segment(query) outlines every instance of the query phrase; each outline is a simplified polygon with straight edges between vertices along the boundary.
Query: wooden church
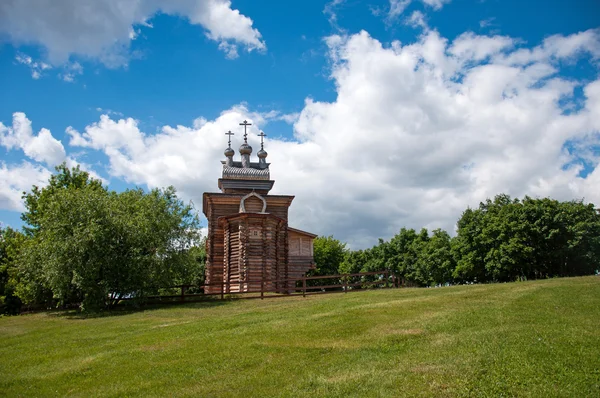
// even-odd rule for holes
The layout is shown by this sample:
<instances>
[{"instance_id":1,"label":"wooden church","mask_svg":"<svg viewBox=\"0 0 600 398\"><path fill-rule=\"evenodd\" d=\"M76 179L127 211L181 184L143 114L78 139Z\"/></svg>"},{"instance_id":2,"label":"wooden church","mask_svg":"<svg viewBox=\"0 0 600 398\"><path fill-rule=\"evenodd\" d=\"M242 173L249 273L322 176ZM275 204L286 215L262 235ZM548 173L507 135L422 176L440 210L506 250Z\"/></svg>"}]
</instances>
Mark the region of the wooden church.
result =
<instances>
[{"instance_id":1,"label":"wooden church","mask_svg":"<svg viewBox=\"0 0 600 398\"><path fill-rule=\"evenodd\" d=\"M313 246L314 234L288 227L288 210L295 196L287 195L268 195L275 182L270 179L269 163L265 162L268 154L264 149L264 133L260 132L261 148L257 153L258 162L251 162L252 147L247 143L247 128L250 124L245 121L239 125L244 126L244 142L239 149L241 161L234 161L235 152L231 147L231 131L225 134L229 136L229 146L224 152L226 159L223 163L222 176L218 181L219 193L203 193L203 211L208 221L208 233L206 245L207 257L205 271L205 293L235 292L270 291L286 293L295 285L294 278L300 279L309 270L314 267Z\"/></svg>"}]
</instances>

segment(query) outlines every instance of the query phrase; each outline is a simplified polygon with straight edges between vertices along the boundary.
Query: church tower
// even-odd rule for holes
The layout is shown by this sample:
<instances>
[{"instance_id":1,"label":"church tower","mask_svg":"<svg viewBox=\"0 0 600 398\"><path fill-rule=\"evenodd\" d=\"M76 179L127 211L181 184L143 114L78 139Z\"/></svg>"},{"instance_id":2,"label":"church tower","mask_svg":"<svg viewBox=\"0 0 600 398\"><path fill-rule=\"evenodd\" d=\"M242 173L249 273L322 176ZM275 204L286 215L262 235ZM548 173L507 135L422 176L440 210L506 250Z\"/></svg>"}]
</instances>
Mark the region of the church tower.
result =
<instances>
[{"instance_id":1,"label":"church tower","mask_svg":"<svg viewBox=\"0 0 600 398\"><path fill-rule=\"evenodd\" d=\"M206 293L220 293L222 288L225 293L231 292L274 291L285 293L296 284L290 279L300 278L310 269L314 267L313 246L314 234L294 229L288 226L288 210L295 196L283 195L268 195L275 182L270 179L269 163L265 162L268 154L264 149L264 133L260 132L261 148L257 153L258 162L251 162L252 147L247 143L247 128L252 125L246 121L239 124L244 127L244 141L239 149L241 161L234 161L235 152L231 147L231 131L225 134L229 136L229 144L224 153L222 176L218 181L219 193L203 193L203 211L208 221L207 252L205 275ZM280 280L291 280L284 283Z\"/></svg>"}]
</instances>

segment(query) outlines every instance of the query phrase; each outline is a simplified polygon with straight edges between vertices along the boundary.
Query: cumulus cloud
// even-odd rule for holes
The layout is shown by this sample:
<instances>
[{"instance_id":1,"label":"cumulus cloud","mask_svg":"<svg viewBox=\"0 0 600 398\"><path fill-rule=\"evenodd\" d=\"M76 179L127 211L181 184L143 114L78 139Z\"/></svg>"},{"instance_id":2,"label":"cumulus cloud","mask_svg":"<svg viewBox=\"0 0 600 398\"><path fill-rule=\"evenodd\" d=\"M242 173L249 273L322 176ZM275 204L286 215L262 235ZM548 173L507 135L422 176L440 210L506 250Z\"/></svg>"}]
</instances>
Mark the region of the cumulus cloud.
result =
<instances>
[{"instance_id":1,"label":"cumulus cloud","mask_svg":"<svg viewBox=\"0 0 600 398\"><path fill-rule=\"evenodd\" d=\"M24 211L25 209L21 199L22 193L31 189L32 185L42 186L46 184L51 174L46 168L26 162L19 165L7 165L3 162L0 162L0 209L5 210Z\"/></svg>"},{"instance_id":2,"label":"cumulus cloud","mask_svg":"<svg viewBox=\"0 0 600 398\"><path fill-rule=\"evenodd\" d=\"M592 60L597 61L600 57L600 29L592 29L585 31L567 36L559 35L553 35L544 39L541 45L536 46L533 48L523 48L506 55L502 60L498 60L498 62L502 61L511 65L519 65L519 66L543 62L561 60L572 60L582 55L587 55L591 56Z\"/></svg>"},{"instance_id":3,"label":"cumulus cloud","mask_svg":"<svg viewBox=\"0 0 600 398\"><path fill-rule=\"evenodd\" d=\"M434 30L426 30L415 43L384 45L366 32L327 38L332 75L338 95L332 103L307 99L300 114L294 117L294 140L273 139L277 132L269 132L268 122L284 117L277 112L255 113L243 105L232 107L213 120L200 117L190 126L165 126L156 134L142 131L136 119L105 116L79 131L69 127L70 145L101 151L109 158L108 173L132 183L157 187L175 185L184 197L200 205L203 191L216 191L228 129L237 133L233 143L241 144L239 121L250 119L249 141L256 151L260 144L257 134L263 128L270 137L265 141L275 185L273 194L296 194L290 216L292 226L323 234L332 234L357 248L374 244L378 237L388 238L404 226L452 229L463 210L497 194L551 196L560 199L582 198L600 204L600 171L597 151L584 149L600 146L600 80L585 82L560 77L561 61L582 55L594 58L596 31L588 31L569 36L555 36L528 50L529 60L521 55L523 43L508 37L464 34L450 42ZM568 113L563 109L575 100L580 105ZM576 98L574 88L582 86L584 98ZM589 171L582 174L584 159Z\"/></svg>"},{"instance_id":4,"label":"cumulus cloud","mask_svg":"<svg viewBox=\"0 0 600 398\"><path fill-rule=\"evenodd\" d=\"M101 115L99 122L88 125L82 133L70 127L66 131L71 136L70 145L94 149L103 151L109 158L108 170L111 175L135 184L146 184L151 187L159 187L173 185L187 197L192 199L197 203L201 203L202 192L216 190L216 182L220 175L220 160L227 143L225 132L235 129L242 120L247 119L254 124L251 128L249 141L256 149L259 145L258 127L265 124L267 119L279 117L278 113L263 114L251 112L244 106L240 105L223 112L219 117L212 121L202 118L195 119L193 126L164 126L159 134L151 135L141 131L137 121L131 118L114 120L107 115ZM242 143L239 130L237 140Z\"/></svg>"},{"instance_id":5,"label":"cumulus cloud","mask_svg":"<svg viewBox=\"0 0 600 398\"><path fill-rule=\"evenodd\" d=\"M23 192L28 191L35 185L42 187L46 185L51 174L50 169L64 161L69 168L79 166L90 173L91 177L100 180L103 184L107 184L106 180L92 170L90 165L78 162L73 156L67 156L62 143L54 138L48 129L43 128L35 135L33 131L32 123L23 112L17 112L13 114L12 126L6 126L0 121L0 147L4 147L7 151L20 150L33 162L26 160L17 165L0 162L0 210L24 211L24 207L21 198ZM45 163L47 167L35 162Z\"/></svg>"},{"instance_id":6,"label":"cumulus cloud","mask_svg":"<svg viewBox=\"0 0 600 398\"><path fill-rule=\"evenodd\" d=\"M32 124L25 114L20 112L13 113L13 121L12 126L6 126L0 122L0 145L4 147L8 150L15 149L21 149L25 154L28 157L39 162L43 162L51 166L59 164L66 159L66 154L62 143L54 138L49 130L42 128L36 136L33 132Z\"/></svg>"},{"instance_id":7,"label":"cumulus cloud","mask_svg":"<svg viewBox=\"0 0 600 398\"><path fill-rule=\"evenodd\" d=\"M15 0L0 1L0 33L5 33L15 45L34 43L43 46L47 51L49 62L53 64L64 64L72 54L98 59L110 68L126 65L130 56L129 51L130 42L138 37L139 31L136 26L153 27L148 21L158 13L181 16L193 24L202 26L210 40L216 41L229 58L237 57L237 51L240 46L249 51L255 50L262 51L267 49L259 31L253 27L253 22L250 18L231 8L231 0L141 0L137 1L121 0L38 0L33 7L31 2Z\"/></svg>"}]
</instances>

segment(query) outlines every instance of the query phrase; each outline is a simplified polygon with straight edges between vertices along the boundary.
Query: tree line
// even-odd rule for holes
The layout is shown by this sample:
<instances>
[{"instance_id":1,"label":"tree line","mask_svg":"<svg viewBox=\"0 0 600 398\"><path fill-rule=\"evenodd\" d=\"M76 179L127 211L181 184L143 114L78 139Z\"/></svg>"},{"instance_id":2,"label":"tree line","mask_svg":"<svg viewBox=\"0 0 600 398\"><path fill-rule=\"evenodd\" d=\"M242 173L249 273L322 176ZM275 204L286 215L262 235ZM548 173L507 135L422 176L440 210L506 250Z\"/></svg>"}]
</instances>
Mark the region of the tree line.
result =
<instances>
[{"instance_id":1,"label":"tree line","mask_svg":"<svg viewBox=\"0 0 600 398\"><path fill-rule=\"evenodd\" d=\"M591 204L586 204L579 200L571 201L560 201L547 198L538 199L527 197L521 200L502 194L481 204L475 209L467 208L457 222L456 236L452 237L445 230L437 229L430 232L424 228L419 231L403 228L388 241L380 239L374 247L363 250L348 250L346 244L330 236L317 238L314 243L316 269L311 271L312 275L327 275L387 270L392 271L408 286L431 286L452 284L502 282L544 278L597 274L600 269L600 212Z\"/></svg>"},{"instance_id":2,"label":"tree line","mask_svg":"<svg viewBox=\"0 0 600 398\"><path fill-rule=\"evenodd\" d=\"M44 188L33 186L32 191L23 195L25 210L21 217L25 224L21 231L0 226L0 313L18 313L23 305L41 308L76 306L85 311L108 309L126 297L134 303L167 287L182 284L202 285L204 277L204 245L199 233L199 219L192 205L183 203L172 188L150 190L130 189L119 193L109 190L78 167L69 170L63 163ZM430 286L467 283L482 283L594 274L600 270L600 213L593 205L577 201L525 198L521 200L502 194L479 205L476 209L467 208L458 220L455 237L443 230L402 229L388 241L381 239L374 247L363 250L348 250L346 244L330 236L316 238L314 244L316 268L308 274L314 276L389 270L393 272L408 286ZM332 280L316 281L310 284L331 284Z\"/></svg>"}]
</instances>

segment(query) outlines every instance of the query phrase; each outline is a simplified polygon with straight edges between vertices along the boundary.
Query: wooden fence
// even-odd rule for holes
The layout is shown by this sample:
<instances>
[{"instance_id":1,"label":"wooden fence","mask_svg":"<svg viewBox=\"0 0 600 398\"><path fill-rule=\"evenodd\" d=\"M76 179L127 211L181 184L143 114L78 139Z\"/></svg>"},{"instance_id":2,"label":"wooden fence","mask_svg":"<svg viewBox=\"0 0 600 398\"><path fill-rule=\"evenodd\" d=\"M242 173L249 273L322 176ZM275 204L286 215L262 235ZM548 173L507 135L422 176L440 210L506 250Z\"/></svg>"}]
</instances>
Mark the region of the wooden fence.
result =
<instances>
[{"instance_id":1,"label":"wooden fence","mask_svg":"<svg viewBox=\"0 0 600 398\"><path fill-rule=\"evenodd\" d=\"M346 293L352 291L362 291L366 288L398 288L402 283L393 272L386 271L304 277L299 278L274 280L270 279L262 279L260 290L252 290L240 292L230 292L229 285L239 285L238 281L233 282L225 281L202 285L181 285L169 287L161 290L179 290L179 294L165 294L146 296L145 300L150 303L159 303L194 302L210 297L223 299L231 297L237 297L245 299L265 299L295 296L301 296L305 297L309 295L333 293ZM212 287L219 286L218 293L204 293L205 287ZM135 298L128 298L124 300L131 300ZM277 286L269 289L268 286Z\"/></svg>"}]
</instances>

